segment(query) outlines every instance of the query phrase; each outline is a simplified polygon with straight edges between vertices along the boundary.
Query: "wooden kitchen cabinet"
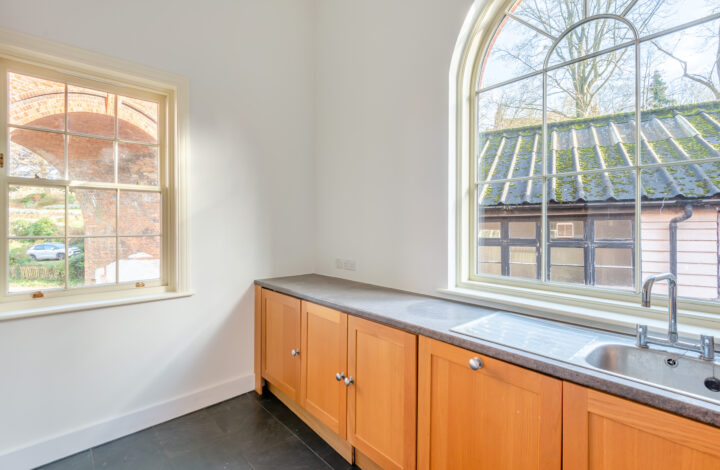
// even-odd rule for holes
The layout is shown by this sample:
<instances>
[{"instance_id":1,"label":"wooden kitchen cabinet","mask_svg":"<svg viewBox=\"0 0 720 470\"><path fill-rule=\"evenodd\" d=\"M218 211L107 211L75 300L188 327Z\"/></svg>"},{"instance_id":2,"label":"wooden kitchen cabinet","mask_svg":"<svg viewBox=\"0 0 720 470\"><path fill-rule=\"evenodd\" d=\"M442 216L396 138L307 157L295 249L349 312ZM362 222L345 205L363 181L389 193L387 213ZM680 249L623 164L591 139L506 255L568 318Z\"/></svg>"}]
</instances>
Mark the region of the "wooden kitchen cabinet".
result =
<instances>
[{"instance_id":1,"label":"wooden kitchen cabinet","mask_svg":"<svg viewBox=\"0 0 720 470\"><path fill-rule=\"evenodd\" d=\"M348 319L348 378L354 382L347 386L348 396L348 439L355 448L386 470L404 470L415 469L416 457L416 397L417 375L417 337L412 334L373 322L351 316Z\"/></svg>"},{"instance_id":2,"label":"wooden kitchen cabinet","mask_svg":"<svg viewBox=\"0 0 720 470\"><path fill-rule=\"evenodd\" d=\"M307 411L341 437L346 439L347 393L344 381L337 379L336 375L341 374L341 379L347 374L347 314L309 302L302 301L301 334L302 341L300 403Z\"/></svg>"},{"instance_id":3,"label":"wooden kitchen cabinet","mask_svg":"<svg viewBox=\"0 0 720 470\"><path fill-rule=\"evenodd\" d=\"M418 470L460 469L557 470L561 469L562 411L562 381L425 337L420 337L418 358ZM472 365L481 367L474 370L468 361L480 359Z\"/></svg>"},{"instance_id":4,"label":"wooden kitchen cabinet","mask_svg":"<svg viewBox=\"0 0 720 470\"><path fill-rule=\"evenodd\" d=\"M301 361L301 304L300 300L283 294L263 289L261 293L262 336L262 376L280 390L295 401L299 400Z\"/></svg>"},{"instance_id":5,"label":"wooden kitchen cabinet","mask_svg":"<svg viewBox=\"0 0 720 470\"><path fill-rule=\"evenodd\" d=\"M566 382L563 386L563 426L564 430L563 453L564 468L575 470L697 470L720 469L720 429L627 400Z\"/></svg>"}]
</instances>

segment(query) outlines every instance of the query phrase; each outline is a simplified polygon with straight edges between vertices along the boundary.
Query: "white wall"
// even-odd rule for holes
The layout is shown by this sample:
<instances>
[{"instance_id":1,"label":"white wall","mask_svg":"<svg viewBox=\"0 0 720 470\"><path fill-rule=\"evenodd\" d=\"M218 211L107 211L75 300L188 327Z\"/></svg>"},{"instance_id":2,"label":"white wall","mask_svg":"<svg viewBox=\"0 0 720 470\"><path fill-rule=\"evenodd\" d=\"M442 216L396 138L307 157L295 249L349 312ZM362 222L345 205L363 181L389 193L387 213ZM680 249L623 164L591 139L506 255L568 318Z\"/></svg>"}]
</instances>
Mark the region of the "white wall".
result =
<instances>
[{"instance_id":1,"label":"white wall","mask_svg":"<svg viewBox=\"0 0 720 470\"><path fill-rule=\"evenodd\" d=\"M159 2L140 0L105 2L86 0L16 2L0 0L0 27L17 30L187 76L191 83L191 161L190 169L192 286L197 293L193 298L0 323L0 469L38 464L250 389L252 365L252 279L315 271L429 294L447 282L447 127L448 73L455 40L472 0L222 0ZM357 260L357 272L335 270L334 258Z\"/></svg>"},{"instance_id":2,"label":"white wall","mask_svg":"<svg viewBox=\"0 0 720 470\"><path fill-rule=\"evenodd\" d=\"M316 270L320 273L426 293L436 293L437 287L447 287L448 80L451 57L462 23L472 4L472 0L320 0L317 31L316 194L317 215ZM335 269L335 258L357 260L357 272Z\"/></svg>"},{"instance_id":3,"label":"white wall","mask_svg":"<svg viewBox=\"0 0 720 470\"><path fill-rule=\"evenodd\" d=\"M313 181L313 2L295 0L178 0L174 2L70 0L0 1L0 26L183 75L190 79L192 160L190 166L192 285L197 294L191 298L0 323L0 468L22 467L42 463L102 441L163 420L250 389L252 366L252 279L263 277L311 272L314 266L312 221L314 216ZM189 394L188 400L171 401Z\"/></svg>"}]
</instances>

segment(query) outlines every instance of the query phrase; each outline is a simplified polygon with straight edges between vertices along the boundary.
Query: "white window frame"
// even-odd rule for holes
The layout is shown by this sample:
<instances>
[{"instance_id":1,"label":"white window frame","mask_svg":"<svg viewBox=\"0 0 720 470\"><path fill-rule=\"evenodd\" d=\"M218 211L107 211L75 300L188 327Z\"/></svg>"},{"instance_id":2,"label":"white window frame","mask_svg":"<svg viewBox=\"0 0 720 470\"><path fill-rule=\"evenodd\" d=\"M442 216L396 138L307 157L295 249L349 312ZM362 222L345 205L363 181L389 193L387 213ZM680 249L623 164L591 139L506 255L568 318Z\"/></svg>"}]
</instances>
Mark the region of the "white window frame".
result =
<instances>
[{"instance_id":1,"label":"white window frame","mask_svg":"<svg viewBox=\"0 0 720 470\"><path fill-rule=\"evenodd\" d=\"M641 308L639 286L634 293L591 286L576 286L505 277L472 275L471 266L474 262L475 237L473 227L477 222L472 215L475 211L473 166L476 106L476 93L480 66L498 26L508 10L518 0L475 0L464 23L457 41L450 69L449 158L449 212L448 287L439 291L453 298L471 299L483 305L627 333L633 331L635 323L642 322L661 329L667 326L667 296L653 295L653 308ZM692 335L710 331L720 337L720 302L691 299L678 299L681 333ZM641 271L641 265L636 263L637 277ZM638 258L642 250L636 249Z\"/></svg>"},{"instance_id":2,"label":"white window frame","mask_svg":"<svg viewBox=\"0 0 720 470\"><path fill-rule=\"evenodd\" d=\"M3 229L0 257L3 261L0 279L3 285L0 295L0 320L175 298L190 295L187 209L188 205L186 172L189 146L188 81L183 77L128 62L11 31L0 29L0 88L3 97L0 101L0 115L7 116L6 99L6 66L13 72L46 78L142 99L159 101L160 186L163 201L162 228L161 280L118 284L46 290L41 298L33 298L33 292L7 294L6 290L7 262L7 228ZM5 156L5 166L0 170L4 184L2 191L6 193L8 180L5 176L8 166L7 137L6 124L0 134L0 150ZM3 226L8 222L7 194L1 195ZM51 181L28 180L29 185L55 184Z\"/></svg>"}]
</instances>

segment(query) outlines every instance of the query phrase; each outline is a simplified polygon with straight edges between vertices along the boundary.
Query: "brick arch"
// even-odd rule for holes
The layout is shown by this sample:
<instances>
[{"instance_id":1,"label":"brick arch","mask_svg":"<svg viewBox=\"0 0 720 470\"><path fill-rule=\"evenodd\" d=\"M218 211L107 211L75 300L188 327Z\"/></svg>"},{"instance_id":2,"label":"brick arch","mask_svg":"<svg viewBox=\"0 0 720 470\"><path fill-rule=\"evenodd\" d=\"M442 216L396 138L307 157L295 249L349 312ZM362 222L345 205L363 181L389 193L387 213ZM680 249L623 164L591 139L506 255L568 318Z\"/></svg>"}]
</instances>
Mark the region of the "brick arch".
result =
<instances>
[{"instance_id":1,"label":"brick arch","mask_svg":"<svg viewBox=\"0 0 720 470\"><path fill-rule=\"evenodd\" d=\"M12 130L12 141L40 157L57 170L60 174L64 174L64 144L55 134L17 128ZM112 181L114 165L98 165L98 159L112 159L112 155L103 155L107 142L99 139L83 139L80 151L73 157L77 178L88 181ZM109 191L84 191L75 193L83 216L85 228L85 235L107 233L108 221L102 217L102 213L115 213L110 208L114 207L114 194ZM96 271L102 268L109 268L115 260L114 253L108 253L106 239L85 239L85 281L90 284L102 281L96 278ZM134 151L126 154L123 159L122 171L130 175L136 175L151 171L156 173L155 154L151 151L143 152L144 146L133 146ZM67 115L76 125L91 134L93 130L114 129L114 116L90 112L74 112ZM158 248L142 239L129 238L121 240L121 251L144 252L149 254L154 258L158 258L160 254ZM42 116L34 120L22 123L28 126L43 128L64 128L64 108L61 113ZM123 121L124 136L129 140L140 141L149 141L153 140L145 130L130 122ZM159 221L136 216L137 233L144 233L146 228ZM139 201L134 210L137 214L149 213L149 207L143 207ZM49 103L44 112L53 108L54 103ZM114 278L113 272L109 278Z\"/></svg>"}]
</instances>

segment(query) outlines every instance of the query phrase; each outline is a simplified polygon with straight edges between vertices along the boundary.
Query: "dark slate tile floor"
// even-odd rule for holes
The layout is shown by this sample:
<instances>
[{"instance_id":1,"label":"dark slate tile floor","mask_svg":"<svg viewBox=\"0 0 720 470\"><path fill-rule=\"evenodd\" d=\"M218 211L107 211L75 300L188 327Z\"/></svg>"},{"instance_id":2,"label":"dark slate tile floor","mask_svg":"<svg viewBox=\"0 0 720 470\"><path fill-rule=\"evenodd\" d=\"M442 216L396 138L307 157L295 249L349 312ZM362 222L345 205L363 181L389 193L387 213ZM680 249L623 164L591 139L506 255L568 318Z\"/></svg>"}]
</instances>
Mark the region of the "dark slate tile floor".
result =
<instances>
[{"instance_id":1,"label":"dark slate tile floor","mask_svg":"<svg viewBox=\"0 0 720 470\"><path fill-rule=\"evenodd\" d=\"M153 470L173 469L178 470L208 469L259 470L300 470L359 469L347 462L275 397L268 393L258 396L254 391L229 400L85 451L42 467L45 470L98 470L102 469Z\"/></svg>"}]
</instances>

